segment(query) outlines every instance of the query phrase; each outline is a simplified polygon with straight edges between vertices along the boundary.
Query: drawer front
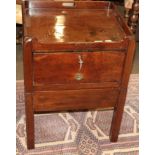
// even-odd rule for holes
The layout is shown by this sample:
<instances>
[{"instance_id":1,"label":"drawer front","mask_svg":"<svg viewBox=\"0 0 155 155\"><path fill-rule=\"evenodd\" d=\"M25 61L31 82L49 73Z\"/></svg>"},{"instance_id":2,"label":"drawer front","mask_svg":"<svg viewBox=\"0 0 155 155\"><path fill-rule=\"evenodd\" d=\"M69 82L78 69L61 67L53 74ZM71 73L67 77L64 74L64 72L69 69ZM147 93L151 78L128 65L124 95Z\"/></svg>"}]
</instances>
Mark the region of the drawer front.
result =
<instances>
[{"instance_id":1,"label":"drawer front","mask_svg":"<svg viewBox=\"0 0 155 155\"><path fill-rule=\"evenodd\" d=\"M89 109L93 109L98 108L96 109L103 108L114 107L117 101L118 96L119 92L117 88L113 89L105 88L107 89L100 89L76 90L59 91L41 92L35 92L33 96L34 106L34 110L37 111L47 111L52 110L50 111L61 110L68 110Z\"/></svg>"},{"instance_id":2,"label":"drawer front","mask_svg":"<svg viewBox=\"0 0 155 155\"><path fill-rule=\"evenodd\" d=\"M72 53L67 52L65 53L54 53L38 54L34 54L33 57L33 67L34 83L35 85L40 84L44 85L49 84L58 84L77 83L99 83L108 81L111 82L116 82L120 81L122 71L124 62L125 54L124 52L86 52Z\"/></svg>"}]
</instances>

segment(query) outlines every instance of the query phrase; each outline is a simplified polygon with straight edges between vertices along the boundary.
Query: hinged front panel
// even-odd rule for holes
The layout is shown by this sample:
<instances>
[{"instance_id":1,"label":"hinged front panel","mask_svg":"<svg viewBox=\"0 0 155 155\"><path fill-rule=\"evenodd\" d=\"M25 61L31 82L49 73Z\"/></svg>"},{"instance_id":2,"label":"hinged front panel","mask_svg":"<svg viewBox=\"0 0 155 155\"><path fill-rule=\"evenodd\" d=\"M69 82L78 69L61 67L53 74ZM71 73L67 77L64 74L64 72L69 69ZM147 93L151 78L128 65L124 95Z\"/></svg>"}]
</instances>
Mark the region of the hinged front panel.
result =
<instances>
[{"instance_id":1,"label":"hinged front panel","mask_svg":"<svg viewBox=\"0 0 155 155\"><path fill-rule=\"evenodd\" d=\"M124 52L80 52L78 53L58 53L34 54L33 57L33 73L34 85L41 85L58 84L79 83L100 83L108 81L109 82L120 82L123 66L124 62L125 54Z\"/></svg>"}]
</instances>

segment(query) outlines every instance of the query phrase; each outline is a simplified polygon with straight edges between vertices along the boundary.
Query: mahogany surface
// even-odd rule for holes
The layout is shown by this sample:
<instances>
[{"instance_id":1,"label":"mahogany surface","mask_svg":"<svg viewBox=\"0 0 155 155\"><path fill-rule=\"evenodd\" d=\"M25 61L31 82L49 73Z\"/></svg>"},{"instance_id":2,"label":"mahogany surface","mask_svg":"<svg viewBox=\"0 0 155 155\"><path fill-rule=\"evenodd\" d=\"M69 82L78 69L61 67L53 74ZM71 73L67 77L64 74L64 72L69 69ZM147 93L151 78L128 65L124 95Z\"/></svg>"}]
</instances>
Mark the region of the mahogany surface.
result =
<instances>
[{"instance_id":1,"label":"mahogany surface","mask_svg":"<svg viewBox=\"0 0 155 155\"><path fill-rule=\"evenodd\" d=\"M33 95L34 105L34 111L48 111L67 110L87 109L89 104L89 109L93 109L95 108L100 109L98 108L114 107L116 103L118 97L118 93L119 93L118 89L111 89L107 88L105 89L101 89L75 90L68 90L41 92L37 92Z\"/></svg>"},{"instance_id":2,"label":"mahogany surface","mask_svg":"<svg viewBox=\"0 0 155 155\"><path fill-rule=\"evenodd\" d=\"M71 110L95 109L114 108L114 113L110 133L110 140L113 142L117 141L123 112L129 78L135 47L135 41L133 36L125 22L118 12L116 7L112 2L96 1L58 2L47 0L27 0L22 2L23 13L24 33L23 45L24 51L24 73L26 117L27 135L27 145L29 149L34 148L34 113L43 112Z\"/></svg>"},{"instance_id":3,"label":"mahogany surface","mask_svg":"<svg viewBox=\"0 0 155 155\"><path fill-rule=\"evenodd\" d=\"M121 77L124 62L125 54L124 52L114 52L116 51L110 52L106 52L100 51L102 52L78 52L80 53L72 52L65 53L39 54L34 54L33 59L33 69L34 85L40 84L44 85L53 84L60 83L58 84L77 83L100 83L108 81L112 82L116 81L119 82ZM79 72L83 75L83 79L82 79L78 81L75 76ZM82 66L80 71L79 56L83 62Z\"/></svg>"},{"instance_id":4,"label":"mahogany surface","mask_svg":"<svg viewBox=\"0 0 155 155\"><path fill-rule=\"evenodd\" d=\"M28 14L32 14L30 16L26 17L27 22L26 29L27 35L37 38L39 42L43 43L64 42L93 42L110 40L114 41L118 41L122 40L125 35L124 34L119 26L115 17L115 13L110 10L109 11L109 16L107 10L98 9L94 11L93 9L75 9L67 10L61 9L57 10L45 9L35 9L35 11L29 11ZM90 16L91 16L91 20L88 20ZM38 29L41 31L36 31Z\"/></svg>"}]
</instances>

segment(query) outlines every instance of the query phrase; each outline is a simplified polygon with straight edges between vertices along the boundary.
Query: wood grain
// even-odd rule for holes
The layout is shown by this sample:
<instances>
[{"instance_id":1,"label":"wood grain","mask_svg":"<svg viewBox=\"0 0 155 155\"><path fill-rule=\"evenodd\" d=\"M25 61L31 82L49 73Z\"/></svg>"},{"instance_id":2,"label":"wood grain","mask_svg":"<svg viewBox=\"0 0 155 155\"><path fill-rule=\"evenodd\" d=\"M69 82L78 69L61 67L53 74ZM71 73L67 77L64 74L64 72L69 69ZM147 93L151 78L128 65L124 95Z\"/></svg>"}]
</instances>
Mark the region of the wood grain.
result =
<instances>
[{"instance_id":1,"label":"wood grain","mask_svg":"<svg viewBox=\"0 0 155 155\"><path fill-rule=\"evenodd\" d=\"M25 94L26 98L25 103L26 108L27 134L27 145L29 149L34 148L34 113L45 112L73 110L94 109L110 108L114 109L114 113L110 133L110 139L113 143L117 141L121 123L126 96L128 84L135 48L135 41L130 30L124 20L118 12L116 7L112 2L94 1L75 2L72 8L63 6L63 2L57 2L46 0L42 1L40 0L34 1L30 0L26 0L22 2L23 13L24 33L24 74Z\"/></svg>"},{"instance_id":2,"label":"wood grain","mask_svg":"<svg viewBox=\"0 0 155 155\"><path fill-rule=\"evenodd\" d=\"M26 120L26 124L27 140L27 145L28 149L33 149L34 147L34 112L33 107L32 94L29 94L25 93L25 104Z\"/></svg>"},{"instance_id":3,"label":"wood grain","mask_svg":"<svg viewBox=\"0 0 155 155\"><path fill-rule=\"evenodd\" d=\"M72 90L58 91L42 92L38 92L34 93L33 97L34 103L34 111L49 111L66 110L70 110L89 109L95 109L113 107L115 106L117 100L118 94L119 93L118 89L110 89L106 88L108 89L96 89L90 90L92 89L82 90Z\"/></svg>"},{"instance_id":4,"label":"wood grain","mask_svg":"<svg viewBox=\"0 0 155 155\"><path fill-rule=\"evenodd\" d=\"M124 61L125 55L125 53L112 51L108 52L100 51L102 52L90 52L68 53L58 53L48 54L50 53L44 54L34 54L33 59L33 69L34 81L34 85L40 84L44 85L55 84L64 84L71 83L69 84L84 83L100 83L109 81L110 82L120 82ZM76 74L79 73L84 77L80 80L76 80ZM83 62L81 69L79 71L80 67L79 60L79 56L82 58L80 58Z\"/></svg>"},{"instance_id":5,"label":"wood grain","mask_svg":"<svg viewBox=\"0 0 155 155\"><path fill-rule=\"evenodd\" d=\"M131 73L133 58L135 50L135 40L133 39L132 38L129 42L128 50L125 63L123 74L122 78L121 89L118 100L117 105L115 106L112 122L110 133L110 138L111 142L116 142L118 138L119 130L120 130L121 122L123 114L124 106L126 98L127 90L129 79L130 73Z\"/></svg>"}]
</instances>

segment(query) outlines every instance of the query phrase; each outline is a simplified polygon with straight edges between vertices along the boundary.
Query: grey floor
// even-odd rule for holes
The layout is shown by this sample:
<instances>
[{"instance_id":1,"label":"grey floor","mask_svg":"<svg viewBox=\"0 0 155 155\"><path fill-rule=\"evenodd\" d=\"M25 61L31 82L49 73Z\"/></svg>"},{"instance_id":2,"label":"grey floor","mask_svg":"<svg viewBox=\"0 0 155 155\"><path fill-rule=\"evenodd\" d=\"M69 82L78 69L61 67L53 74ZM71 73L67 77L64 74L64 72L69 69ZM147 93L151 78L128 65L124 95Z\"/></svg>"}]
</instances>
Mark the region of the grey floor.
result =
<instances>
[{"instance_id":1,"label":"grey floor","mask_svg":"<svg viewBox=\"0 0 155 155\"><path fill-rule=\"evenodd\" d=\"M23 80L23 56L22 47L21 45L17 45L16 48L16 80ZM134 58L132 70L132 73L137 74L139 73L139 49L138 44L137 42L137 46Z\"/></svg>"}]
</instances>

